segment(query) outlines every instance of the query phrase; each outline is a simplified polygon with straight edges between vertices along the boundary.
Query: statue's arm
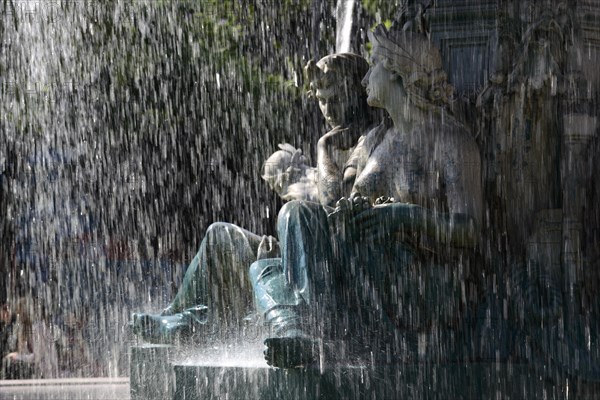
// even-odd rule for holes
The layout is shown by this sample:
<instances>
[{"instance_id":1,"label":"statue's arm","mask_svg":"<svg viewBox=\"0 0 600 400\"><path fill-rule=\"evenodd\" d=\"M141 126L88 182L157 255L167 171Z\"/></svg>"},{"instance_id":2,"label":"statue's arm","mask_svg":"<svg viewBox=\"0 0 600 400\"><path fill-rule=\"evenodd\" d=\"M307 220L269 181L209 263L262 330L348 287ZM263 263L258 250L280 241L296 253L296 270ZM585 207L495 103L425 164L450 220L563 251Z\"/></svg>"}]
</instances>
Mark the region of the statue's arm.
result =
<instances>
[{"instance_id":1,"label":"statue's arm","mask_svg":"<svg viewBox=\"0 0 600 400\"><path fill-rule=\"evenodd\" d=\"M362 238L381 239L396 233L423 233L434 239L440 244L447 244L454 247L474 247L478 240L475 220L469 215L461 213L443 213L434 211L415 204L405 203L391 203L389 204L377 205L358 214L350 221L352 225L361 232Z\"/></svg>"},{"instance_id":2,"label":"statue's arm","mask_svg":"<svg viewBox=\"0 0 600 400\"><path fill-rule=\"evenodd\" d=\"M355 143L357 139L355 131L347 128L336 127L319 139L317 149L317 171L318 175L317 184L320 202L324 205L333 206L343 196L348 194L354 182L354 179L344 179L344 170L343 166L338 165L334 152L338 150L346 150L352 147Z\"/></svg>"}]
</instances>

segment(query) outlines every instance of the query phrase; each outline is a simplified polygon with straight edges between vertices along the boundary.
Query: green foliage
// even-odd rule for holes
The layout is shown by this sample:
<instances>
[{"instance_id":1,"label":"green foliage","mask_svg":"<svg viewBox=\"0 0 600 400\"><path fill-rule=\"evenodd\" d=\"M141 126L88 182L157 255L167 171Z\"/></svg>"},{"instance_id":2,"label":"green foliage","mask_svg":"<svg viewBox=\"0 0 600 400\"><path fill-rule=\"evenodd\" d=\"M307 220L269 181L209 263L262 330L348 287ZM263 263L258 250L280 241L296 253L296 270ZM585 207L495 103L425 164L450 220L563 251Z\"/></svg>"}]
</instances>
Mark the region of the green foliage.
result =
<instances>
[{"instance_id":1,"label":"green foliage","mask_svg":"<svg viewBox=\"0 0 600 400\"><path fill-rule=\"evenodd\" d=\"M382 18L386 18L387 20L395 14L404 1L396 0L397 1L381 0L364 0L360 3L362 3L363 8L370 16L374 18L378 15Z\"/></svg>"},{"instance_id":2,"label":"green foliage","mask_svg":"<svg viewBox=\"0 0 600 400\"><path fill-rule=\"evenodd\" d=\"M324 56L332 47L332 20L313 17L313 0L287 0L276 6L272 2L196 0L117 0L72 2L64 0L53 11L56 23L47 25L31 16L6 12L5 1L0 0L0 30L14 17L22 32L12 32L16 43L12 53L0 48L0 70L19 81L18 89L9 95L3 92L0 127L12 138L28 139L51 137L68 151L73 143L94 143L94 163L82 163L76 173L87 179L69 182L72 199L87 196L97 200L98 223L112 232L144 242L154 237L177 236L177 253L188 254L195 249L209 224L218 220L230 221L258 232L271 232L273 219L257 218L257 210L277 210L279 201L260 178L261 163L282 143L287 142L302 148L309 157L324 126L318 107L305 97L302 87L302 69L308 58ZM116 190L112 182L122 165L136 165L135 174L146 182L143 190ZM21 90L28 83L31 60L44 65L46 77L38 98L25 99ZM73 90L61 87L61 82L72 82ZM323 4L322 15L328 18L329 9Z\"/></svg>"}]
</instances>

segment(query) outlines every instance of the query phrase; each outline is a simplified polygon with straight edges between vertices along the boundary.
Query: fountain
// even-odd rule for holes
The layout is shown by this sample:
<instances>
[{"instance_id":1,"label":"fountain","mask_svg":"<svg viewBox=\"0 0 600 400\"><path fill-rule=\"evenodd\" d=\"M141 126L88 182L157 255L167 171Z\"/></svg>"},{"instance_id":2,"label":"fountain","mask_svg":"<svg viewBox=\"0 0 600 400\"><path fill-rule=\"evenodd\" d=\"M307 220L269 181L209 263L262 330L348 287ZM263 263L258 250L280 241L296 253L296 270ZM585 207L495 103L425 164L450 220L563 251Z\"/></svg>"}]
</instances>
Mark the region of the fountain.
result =
<instances>
[{"instance_id":1,"label":"fountain","mask_svg":"<svg viewBox=\"0 0 600 400\"><path fill-rule=\"evenodd\" d=\"M0 4L0 135L6 146L0 151L2 234L3 298L30 297L44 299L50 324L71 333L74 317L87 344L87 363L75 362L72 351L45 378L105 376L130 378L131 398L355 398L452 397L595 397L600 379L598 279L600 263L600 164L598 128L600 2L596 0L466 1L338 1L335 8L320 0L272 5L178 1L46 2L8 1ZM345 65L345 50L359 53L373 68ZM134 311L133 328L144 340L132 337L127 324ZM18 384L1 383L0 390L18 391ZM390 119L365 106L383 108ZM366 98L358 83L365 74Z\"/></svg>"}]
</instances>

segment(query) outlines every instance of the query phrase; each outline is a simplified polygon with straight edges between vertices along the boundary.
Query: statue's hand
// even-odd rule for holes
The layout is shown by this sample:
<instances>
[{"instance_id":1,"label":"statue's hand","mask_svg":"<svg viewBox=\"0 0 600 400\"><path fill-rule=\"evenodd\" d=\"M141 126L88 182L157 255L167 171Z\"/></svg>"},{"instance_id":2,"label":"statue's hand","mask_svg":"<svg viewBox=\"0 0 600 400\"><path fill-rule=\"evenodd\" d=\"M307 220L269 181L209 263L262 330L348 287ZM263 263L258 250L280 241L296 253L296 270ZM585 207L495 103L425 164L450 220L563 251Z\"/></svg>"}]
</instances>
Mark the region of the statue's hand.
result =
<instances>
[{"instance_id":1,"label":"statue's hand","mask_svg":"<svg viewBox=\"0 0 600 400\"><path fill-rule=\"evenodd\" d=\"M360 195L360 193L353 193L349 198L343 197L337 201L335 209L328 215L332 219L338 219L341 217L354 215L359 213L372 207L369 198Z\"/></svg>"},{"instance_id":2,"label":"statue's hand","mask_svg":"<svg viewBox=\"0 0 600 400\"><path fill-rule=\"evenodd\" d=\"M318 142L318 150L321 150L331 148L341 150L347 150L354 146L362 134L358 129L344 128L340 126L336 126L320 138Z\"/></svg>"},{"instance_id":3,"label":"statue's hand","mask_svg":"<svg viewBox=\"0 0 600 400\"><path fill-rule=\"evenodd\" d=\"M257 260L265 259L270 258L276 258L280 257L280 250L279 245L277 241L274 237L264 235L259 245L257 252Z\"/></svg>"},{"instance_id":4,"label":"statue's hand","mask_svg":"<svg viewBox=\"0 0 600 400\"><path fill-rule=\"evenodd\" d=\"M347 198L343 197L337 201L335 209L328 216L329 226L335 234L341 237L347 237L351 233L347 229L349 221L354 217L364 211L372 207L369 199L356 193Z\"/></svg>"}]
</instances>

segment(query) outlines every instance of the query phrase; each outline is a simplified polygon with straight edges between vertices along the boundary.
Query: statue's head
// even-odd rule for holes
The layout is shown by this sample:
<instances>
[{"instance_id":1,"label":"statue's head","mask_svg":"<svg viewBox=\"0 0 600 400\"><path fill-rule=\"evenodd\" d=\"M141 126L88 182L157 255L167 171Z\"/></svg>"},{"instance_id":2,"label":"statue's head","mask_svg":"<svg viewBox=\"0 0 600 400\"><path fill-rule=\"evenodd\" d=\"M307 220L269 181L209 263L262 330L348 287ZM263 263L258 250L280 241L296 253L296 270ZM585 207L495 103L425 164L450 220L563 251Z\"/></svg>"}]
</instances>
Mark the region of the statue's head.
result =
<instances>
[{"instance_id":1,"label":"statue's head","mask_svg":"<svg viewBox=\"0 0 600 400\"><path fill-rule=\"evenodd\" d=\"M327 56L315 63L312 59L305 68L310 87L308 94L318 100L321 111L330 126L346 125L358 118L363 118L367 108L365 89L360 84L369 67L367 61L359 55L348 53L341 53Z\"/></svg>"},{"instance_id":2,"label":"statue's head","mask_svg":"<svg viewBox=\"0 0 600 400\"><path fill-rule=\"evenodd\" d=\"M307 160L300 149L296 149L291 144L279 144L280 149L271 155L264 163L262 177L269 185L272 189L280 195L285 195L290 185L299 181L306 174L306 170L309 168Z\"/></svg>"},{"instance_id":3,"label":"statue's head","mask_svg":"<svg viewBox=\"0 0 600 400\"><path fill-rule=\"evenodd\" d=\"M405 100L422 109L447 105L452 97L453 87L447 83L447 76L442 67L441 57L439 51L423 34L407 31L388 31L383 25L379 25L373 32L369 32L370 41L373 47L372 52L372 66L362 83L367 87L369 105L386 108L395 104L386 104L386 97L390 91L399 91L406 96Z\"/></svg>"}]
</instances>

